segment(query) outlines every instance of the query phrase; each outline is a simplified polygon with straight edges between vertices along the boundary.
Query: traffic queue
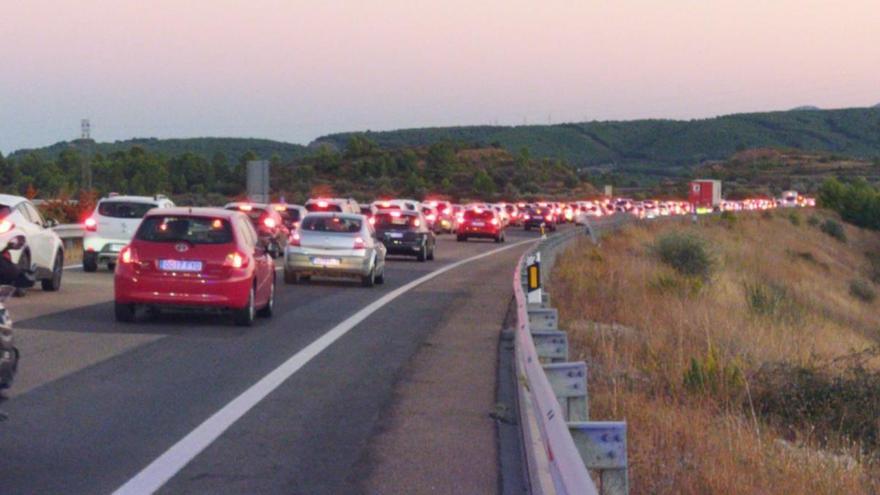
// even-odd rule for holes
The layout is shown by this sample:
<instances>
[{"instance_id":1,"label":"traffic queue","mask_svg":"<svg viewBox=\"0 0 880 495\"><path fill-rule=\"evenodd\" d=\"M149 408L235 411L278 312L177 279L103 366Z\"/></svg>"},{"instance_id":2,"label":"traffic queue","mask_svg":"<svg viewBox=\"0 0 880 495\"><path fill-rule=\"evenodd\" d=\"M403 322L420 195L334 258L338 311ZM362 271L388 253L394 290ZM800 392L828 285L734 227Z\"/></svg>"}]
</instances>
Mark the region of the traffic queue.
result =
<instances>
[{"instance_id":1,"label":"traffic queue","mask_svg":"<svg viewBox=\"0 0 880 495\"><path fill-rule=\"evenodd\" d=\"M276 286L275 258L282 258L283 284L303 284L315 277L354 280L369 288L386 281L386 257L410 257L424 263L435 259L439 235L452 234L458 242L483 239L503 244L507 228L520 227L526 231L553 232L562 223L586 224L589 218L622 213L648 220L663 217L707 212L693 203L677 200L636 200L620 197L568 202L548 201L526 202L479 202L457 203L442 199L383 198L364 204L349 198L311 198L302 205L283 203L229 202L221 208L178 207L166 196L125 196L113 194L99 200L92 214L83 220L82 270L91 273L105 266L114 273L115 316L122 323L134 320L142 307L155 314L166 308L204 310L229 313L238 325L250 325L257 316L272 316ZM65 249L49 220L26 198L2 195L0 199L0 246L6 247L0 267L0 283L15 285L17 296L39 281L45 291L60 289ZM814 200L787 190L781 197L719 202L707 211L740 211L816 205Z\"/></svg>"}]
</instances>

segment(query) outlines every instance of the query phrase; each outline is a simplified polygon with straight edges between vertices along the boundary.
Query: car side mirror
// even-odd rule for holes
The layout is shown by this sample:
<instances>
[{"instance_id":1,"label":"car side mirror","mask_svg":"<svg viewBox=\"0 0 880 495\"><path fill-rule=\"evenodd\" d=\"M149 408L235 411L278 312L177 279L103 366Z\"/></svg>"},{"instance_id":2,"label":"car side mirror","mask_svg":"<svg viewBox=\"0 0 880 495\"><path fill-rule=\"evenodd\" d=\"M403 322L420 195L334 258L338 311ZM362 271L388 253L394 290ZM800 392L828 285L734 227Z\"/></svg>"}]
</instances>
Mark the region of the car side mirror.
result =
<instances>
[{"instance_id":1,"label":"car side mirror","mask_svg":"<svg viewBox=\"0 0 880 495\"><path fill-rule=\"evenodd\" d=\"M53 228L59 225L58 221L52 218L48 218L45 222L47 228Z\"/></svg>"},{"instance_id":2,"label":"car side mirror","mask_svg":"<svg viewBox=\"0 0 880 495\"><path fill-rule=\"evenodd\" d=\"M272 241L266 247L266 252L274 259L280 257L282 253L280 247L277 242Z\"/></svg>"}]
</instances>

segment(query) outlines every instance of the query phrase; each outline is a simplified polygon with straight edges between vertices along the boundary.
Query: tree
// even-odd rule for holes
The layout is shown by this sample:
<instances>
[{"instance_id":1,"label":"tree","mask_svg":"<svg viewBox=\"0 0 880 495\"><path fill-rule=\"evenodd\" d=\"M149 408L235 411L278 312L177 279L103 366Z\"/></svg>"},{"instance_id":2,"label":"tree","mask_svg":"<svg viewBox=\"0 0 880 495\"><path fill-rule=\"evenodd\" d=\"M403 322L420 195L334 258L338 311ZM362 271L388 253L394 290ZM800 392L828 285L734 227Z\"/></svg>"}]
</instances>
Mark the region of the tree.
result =
<instances>
[{"instance_id":1,"label":"tree","mask_svg":"<svg viewBox=\"0 0 880 495\"><path fill-rule=\"evenodd\" d=\"M345 157L350 158L357 158L371 155L378 147L376 143L365 136L361 134L354 134L349 140L346 147Z\"/></svg>"},{"instance_id":2,"label":"tree","mask_svg":"<svg viewBox=\"0 0 880 495\"><path fill-rule=\"evenodd\" d=\"M483 170L479 170L474 174L473 183L473 188L474 192L480 195L481 199L486 199L493 195L495 191L495 183L487 173Z\"/></svg>"}]
</instances>

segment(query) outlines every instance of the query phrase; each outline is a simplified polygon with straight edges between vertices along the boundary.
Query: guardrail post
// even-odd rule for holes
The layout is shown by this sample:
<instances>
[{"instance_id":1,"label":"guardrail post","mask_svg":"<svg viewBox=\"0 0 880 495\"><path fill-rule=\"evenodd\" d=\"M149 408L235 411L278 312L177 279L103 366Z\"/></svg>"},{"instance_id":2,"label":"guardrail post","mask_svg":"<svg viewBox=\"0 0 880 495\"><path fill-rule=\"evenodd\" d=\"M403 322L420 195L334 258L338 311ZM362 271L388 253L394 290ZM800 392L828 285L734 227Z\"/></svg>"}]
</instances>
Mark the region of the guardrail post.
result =
<instances>
[{"instance_id":1,"label":"guardrail post","mask_svg":"<svg viewBox=\"0 0 880 495\"><path fill-rule=\"evenodd\" d=\"M605 495L628 495L628 471L626 429L626 422L601 421L587 421L585 422L569 422L568 426L583 461L588 469L599 471L600 475L600 494Z\"/></svg>"},{"instance_id":2,"label":"guardrail post","mask_svg":"<svg viewBox=\"0 0 880 495\"><path fill-rule=\"evenodd\" d=\"M556 309L552 308L542 308L532 307L527 309L529 321L530 329L534 331L551 330L558 330L558 313Z\"/></svg>"},{"instance_id":3,"label":"guardrail post","mask_svg":"<svg viewBox=\"0 0 880 495\"><path fill-rule=\"evenodd\" d=\"M531 333L539 359L544 363L563 362L568 360L568 346L567 333L563 331L557 331L536 331Z\"/></svg>"},{"instance_id":4,"label":"guardrail post","mask_svg":"<svg viewBox=\"0 0 880 495\"><path fill-rule=\"evenodd\" d=\"M566 421L587 421L589 417L589 407L587 385L587 371L586 362L576 362L554 363L543 365L544 371L559 402Z\"/></svg>"}]
</instances>

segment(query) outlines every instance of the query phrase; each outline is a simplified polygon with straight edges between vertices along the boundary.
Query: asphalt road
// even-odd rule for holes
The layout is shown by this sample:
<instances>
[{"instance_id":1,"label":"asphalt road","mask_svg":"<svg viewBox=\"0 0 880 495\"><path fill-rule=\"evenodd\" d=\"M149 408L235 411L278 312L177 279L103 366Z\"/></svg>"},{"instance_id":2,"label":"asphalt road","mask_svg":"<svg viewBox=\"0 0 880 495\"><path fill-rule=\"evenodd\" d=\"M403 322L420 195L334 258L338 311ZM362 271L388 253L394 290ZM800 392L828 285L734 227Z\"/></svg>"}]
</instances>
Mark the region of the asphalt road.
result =
<instances>
[{"instance_id":1,"label":"asphalt road","mask_svg":"<svg viewBox=\"0 0 880 495\"><path fill-rule=\"evenodd\" d=\"M492 422L488 420L494 389L495 347L507 302L514 263L528 243L515 244L538 235L509 228L506 244L479 242L458 243L444 235L438 243L437 261L424 263L396 258L389 262L385 284L369 290L346 282L317 281L305 286L278 286L275 316L245 330L232 325L228 317L166 313L134 324L117 324L112 317L112 274L66 270L61 292L55 294L32 290L25 298L9 301L23 358L18 378L2 407L11 419L0 426L0 452L4 465L0 479L2 494L78 494L113 493L159 459L171 478L158 484L162 493L477 493L497 481L491 441ZM239 408L241 416L215 432L191 460L176 458L168 451L204 423L216 426L214 414L234 406L269 374L305 353L310 358L250 407ZM507 249L451 269L395 298L310 355L313 344L364 308L434 270L503 247ZM418 421L432 414L444 422Z\"/></svg>"}]
</instances>

